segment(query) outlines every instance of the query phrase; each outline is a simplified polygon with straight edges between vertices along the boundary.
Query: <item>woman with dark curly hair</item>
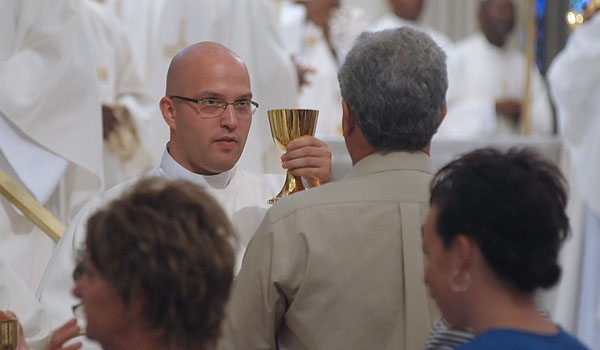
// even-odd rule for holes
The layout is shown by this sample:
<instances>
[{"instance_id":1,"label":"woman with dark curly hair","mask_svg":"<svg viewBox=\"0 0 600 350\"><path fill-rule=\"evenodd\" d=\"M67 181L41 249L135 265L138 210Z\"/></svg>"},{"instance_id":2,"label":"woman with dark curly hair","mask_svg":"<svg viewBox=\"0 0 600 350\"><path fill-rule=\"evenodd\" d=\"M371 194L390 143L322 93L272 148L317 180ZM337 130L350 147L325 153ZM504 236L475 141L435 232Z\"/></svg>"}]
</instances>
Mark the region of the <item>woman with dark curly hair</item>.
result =
<instances>
[{"instance_id":1,"label":"woman with dark curly hair","mask_svg":"<svg viewBox=\"0 0 600 350\"><path fill-rule=\"evenodd\" d=\"M224 212L214 199L198 186L184 181L171 181L160 178L148 178L136 185L132 190L97 212L88 220L87 235L81 263L82 269L72 293L81 299L87 317L86 335L100 343L104 349L213 349L219 336L220 326L233 278L234 254L230 240L233 234L233 229Z\"/></svg>"},{"instance_id":2,"label":"woman with dark curly hair","mask_svg":"<svg viewBox=\"0 0 600 350\"><path fill-rule=\"evenodd\" d=\"M492 149L483 149L466 154L442 168L433 179L430 201L431 207L423 232L423 249L428 261L425 272L425 280L445 319L455 327L466 329L475 334L475 338L458 349L586 349L583 345L542 314L536 302L536 290L552 287L559 280L561 269L557 262L559 250L569 230L569 222L565 212L567 193L565 180L557 167L532 151L512 149L505 153Z\"/></svg>"}]
</instances>

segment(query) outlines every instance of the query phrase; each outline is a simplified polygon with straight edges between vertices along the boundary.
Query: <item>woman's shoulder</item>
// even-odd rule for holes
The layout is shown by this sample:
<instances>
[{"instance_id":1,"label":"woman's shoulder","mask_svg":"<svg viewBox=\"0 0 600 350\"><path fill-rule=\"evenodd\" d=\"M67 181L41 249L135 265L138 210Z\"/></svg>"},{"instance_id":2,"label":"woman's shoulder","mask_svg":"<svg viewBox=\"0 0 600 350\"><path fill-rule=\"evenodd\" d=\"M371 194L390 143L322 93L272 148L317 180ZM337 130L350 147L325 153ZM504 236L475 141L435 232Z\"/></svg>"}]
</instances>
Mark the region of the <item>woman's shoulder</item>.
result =
<instances>
[{"instance_id":1,"label":"woman's shoulder","mask_svg":"<svg viewBox=\"0 0 600 350\"><path fill-rule=\"evenodd\" d=\"M462 350L479 349L494 350L498 349L531 350L555 348L560 349L587 350L588 348L571 335L559 327L559 332L554 334L549 335L510 329L491 329L477 336L470 342L456 349Z\"/></svg>"}]
</instances>

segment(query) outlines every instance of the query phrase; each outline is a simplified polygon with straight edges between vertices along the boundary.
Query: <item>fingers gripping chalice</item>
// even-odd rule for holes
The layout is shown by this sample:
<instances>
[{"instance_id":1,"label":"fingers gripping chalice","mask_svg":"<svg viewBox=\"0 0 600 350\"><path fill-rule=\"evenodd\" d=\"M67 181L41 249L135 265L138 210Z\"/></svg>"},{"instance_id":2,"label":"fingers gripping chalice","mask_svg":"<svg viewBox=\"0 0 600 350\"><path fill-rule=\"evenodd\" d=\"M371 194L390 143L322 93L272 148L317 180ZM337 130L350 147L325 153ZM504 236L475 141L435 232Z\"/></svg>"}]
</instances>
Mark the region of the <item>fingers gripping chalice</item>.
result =
<instances>
[{"instance_id":1,"label":"fingers gripping chalice","mask_svg":"<svg viewBox=\"0 0 600 350\"><path fill-rule=\"evenodd\" d=\"M294 139L305 135L314 136L319 112L318 110L300 109L280 109L276 110L271 110L267 111L272 137L276 145L285 152L287 149L287 144ZM304 190L304 186L300 177L291 175L288 170L286 174L286 179L282 189L276 197L268 201L270 205L282 197Z\"/></svg>"}]
</instances>

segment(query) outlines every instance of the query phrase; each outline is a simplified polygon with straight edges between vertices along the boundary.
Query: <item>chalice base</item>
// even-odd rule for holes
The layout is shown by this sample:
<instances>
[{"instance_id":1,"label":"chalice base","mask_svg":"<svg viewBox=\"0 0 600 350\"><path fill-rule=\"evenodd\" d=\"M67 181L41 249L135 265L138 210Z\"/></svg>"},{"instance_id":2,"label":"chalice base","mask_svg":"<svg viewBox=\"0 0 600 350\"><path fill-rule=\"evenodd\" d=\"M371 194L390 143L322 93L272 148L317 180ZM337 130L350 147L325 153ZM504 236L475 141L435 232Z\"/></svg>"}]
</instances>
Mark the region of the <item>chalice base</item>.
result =
<instances>
[{"instance_id":1,"label":"chalice base","mask_svg":"<svg viewBox=\"0 0 600 350\"><path fill-rule=\"evenodd\" d=\"M280 198L300 191L305 190L305 188L302 182L301 177L293 176L288 172L286 172L286 179L283 187L276 197L269 200L268 201L269 204L273 204Z\"/></svg>"}]
</instances>

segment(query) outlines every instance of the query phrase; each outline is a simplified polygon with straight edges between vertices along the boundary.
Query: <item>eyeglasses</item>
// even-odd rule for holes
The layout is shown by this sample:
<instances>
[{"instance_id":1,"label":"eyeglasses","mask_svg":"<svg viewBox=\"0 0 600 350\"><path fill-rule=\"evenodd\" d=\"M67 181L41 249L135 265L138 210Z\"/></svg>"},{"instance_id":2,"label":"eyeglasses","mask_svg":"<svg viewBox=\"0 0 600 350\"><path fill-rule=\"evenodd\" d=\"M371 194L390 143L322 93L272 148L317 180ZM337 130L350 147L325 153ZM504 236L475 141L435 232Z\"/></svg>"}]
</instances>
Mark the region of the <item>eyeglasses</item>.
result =
<instances>
[{"instance_id":1,"label":"eyeglasses","mask_svg":"<svg viewBox=\"0 0 600 350\"><path fill-rule=\"evenodd\" d=\"M211 98L199 99L195 99L181 96L173 95L168 98L192 102L198 105L198 111L207 119L220 117L228 106L232 105L237 114L238 117L243 118L251 118L251 117L259 106L259 103L249 100L240 100L232 102L228 102L221 100Z\"/></svg>"}]
</instances>

